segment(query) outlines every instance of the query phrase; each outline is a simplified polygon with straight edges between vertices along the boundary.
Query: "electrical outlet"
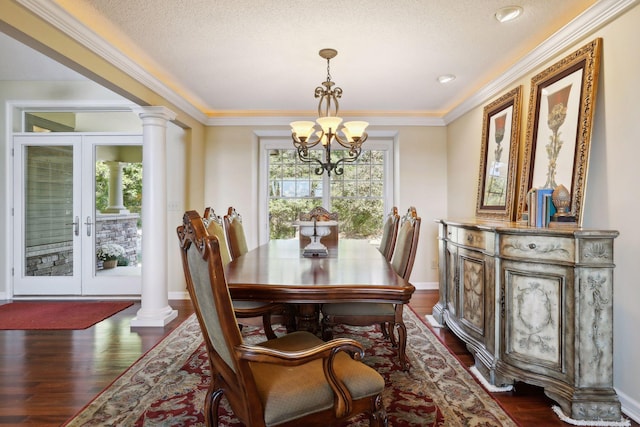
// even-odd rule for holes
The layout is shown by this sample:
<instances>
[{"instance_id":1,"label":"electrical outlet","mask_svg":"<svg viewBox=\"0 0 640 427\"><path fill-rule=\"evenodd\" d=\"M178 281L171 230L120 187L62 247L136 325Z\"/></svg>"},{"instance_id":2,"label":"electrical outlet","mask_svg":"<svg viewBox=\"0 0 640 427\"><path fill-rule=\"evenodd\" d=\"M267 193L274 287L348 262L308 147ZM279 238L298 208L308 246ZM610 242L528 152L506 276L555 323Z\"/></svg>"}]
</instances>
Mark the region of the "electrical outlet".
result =
<instances>
[{"instance_id":1,"label":"electrical outlet","mask_svg":"<svg viewBox=\"0 0 640 427\"><path fill-rule=\"evenodd\" d=\"M435 259L431 261L431 269L437 269L438 267L438 263L436 259Z\"/></svg>"}]
</instances>

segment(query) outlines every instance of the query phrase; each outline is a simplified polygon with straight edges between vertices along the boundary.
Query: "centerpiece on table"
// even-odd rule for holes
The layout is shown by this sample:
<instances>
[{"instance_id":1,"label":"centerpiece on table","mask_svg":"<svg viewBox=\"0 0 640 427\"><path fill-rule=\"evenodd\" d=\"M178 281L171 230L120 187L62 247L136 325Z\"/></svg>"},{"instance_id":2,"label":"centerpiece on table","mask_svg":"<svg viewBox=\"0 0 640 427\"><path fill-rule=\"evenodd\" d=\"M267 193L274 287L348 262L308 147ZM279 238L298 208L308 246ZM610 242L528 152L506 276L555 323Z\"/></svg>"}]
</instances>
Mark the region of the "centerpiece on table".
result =
<instances>
[{"instance_id":1,"label":"centerpiece on table","mask_svg":"<svg viewBox=\"0 0 640 427\"><path fill-rule=\"evenodd\" d=\"M321 238L330 234L331 232L330 226L335 226L339 223L334 220L330 220L322 216L316 217L315 216L309 220L304 220L302 219L295 222L294 225L298 226L300 234L304 236L310 237L311 241L303 250L303 256L328 256L328 250L325 245L320 242Z\"/></svg>"},{"instance_id":2,"label":"centerpiece on table","mask_svg":"<svg viewBox=\"0 0 640 427\"><path fill-rule=\"evenodd\" d=\"M108 269L115 268L118 262L118 258L125 255L125 249L120 245L113 243L108 243L101 246L97 251L97 258L103 262L103 269Z\"/></svg>"}]
</instances>

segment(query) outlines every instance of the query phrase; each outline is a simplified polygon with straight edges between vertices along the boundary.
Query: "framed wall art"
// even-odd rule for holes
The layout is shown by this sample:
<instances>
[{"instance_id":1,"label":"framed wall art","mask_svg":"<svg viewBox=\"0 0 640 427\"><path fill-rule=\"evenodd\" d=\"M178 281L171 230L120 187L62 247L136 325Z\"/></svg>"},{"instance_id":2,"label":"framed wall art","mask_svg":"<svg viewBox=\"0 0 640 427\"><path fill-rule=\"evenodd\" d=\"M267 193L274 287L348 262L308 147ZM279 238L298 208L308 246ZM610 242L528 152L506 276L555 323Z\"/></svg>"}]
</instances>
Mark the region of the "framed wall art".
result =
<instances>
[{"instance_id":1,"label":"framed wall art","mask_svg":"<svg viewBox=\"0 0 640 427\"><path fill-rule=\"evenodd\" d=\"M482 139L479 174L476 216L478 217L509 221L513 220L515 200L516 178L516 169L519 147L521 112L521 96L522 88L520 85L484 107Z\"/></svg>"},{"instance_id":2,"label":"framed wall art","mask_svg":"<svg viewBox=\"0 0 640 427\"><path fill-rule=\"evenodd\" d=\"M527 211L526 200L527 192L533 188L555 188L562 184L570 193L570 214L575 217L576 225L581 225L582 217L583 197L586 186L588 162L602 45L602 39L598 38L589 43L538 74L532 78L530 96L526 138L518 201L517 219L521 221L523 213Z\"/></svg>"}]
</instances>

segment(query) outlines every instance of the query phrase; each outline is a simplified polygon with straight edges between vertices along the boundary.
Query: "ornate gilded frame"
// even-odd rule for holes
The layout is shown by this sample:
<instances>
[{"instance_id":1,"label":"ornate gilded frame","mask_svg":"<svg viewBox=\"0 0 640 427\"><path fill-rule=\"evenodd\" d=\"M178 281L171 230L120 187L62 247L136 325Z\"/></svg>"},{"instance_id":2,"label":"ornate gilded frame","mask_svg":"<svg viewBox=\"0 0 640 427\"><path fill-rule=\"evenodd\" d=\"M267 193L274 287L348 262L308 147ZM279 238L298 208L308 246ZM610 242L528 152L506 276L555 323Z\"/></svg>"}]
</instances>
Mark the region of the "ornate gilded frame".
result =
<instances>
[{"instance_id":1,"label":"ornate gilded frame","mask_svg":"<svg viewBox=\"0 0 640 427\"><path fill-rule=\"evenodd\" d=\"M516 168L519 148L521 113L521 98L522 86L518 86L484 107L482 140L480 162L476 212L476 216L486 218L509 221L513 220L515 202L516 178Z\"/></svg>"},{"instance_id":2,"label":"ornate gilded frame","mask_svg":"<svg viewBox=\"0 0 640 427\"><path fill-rule=\"evenodd\" d=\"M517 219L521 220L526 208L526 194L532 188L554 188L558 185L563 185L569 190L571 197L570 213L575 216L577 224L581 226L582 218L583 198L586 187L589 154L602 46L602 38L597 38L538 74L532 78L530 96L526 140L519 191Z\"/></svg>"}]
</instances>

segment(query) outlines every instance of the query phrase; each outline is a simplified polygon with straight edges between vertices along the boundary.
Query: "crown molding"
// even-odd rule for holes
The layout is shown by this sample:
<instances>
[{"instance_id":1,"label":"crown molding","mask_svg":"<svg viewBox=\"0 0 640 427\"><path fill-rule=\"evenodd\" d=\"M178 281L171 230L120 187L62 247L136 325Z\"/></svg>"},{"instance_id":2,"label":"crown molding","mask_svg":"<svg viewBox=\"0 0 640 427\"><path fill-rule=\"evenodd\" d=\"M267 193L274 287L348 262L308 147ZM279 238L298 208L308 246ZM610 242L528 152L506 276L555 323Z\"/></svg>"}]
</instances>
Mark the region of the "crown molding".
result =
<instances>
[{"instance_id":1,"label":"crown molding","mask_svg":"<svg viewBox=\"0 0 640 427\"><path fill-rule=\"evenodd\" d=\"M248 117L229 116L225 117L209 117L204 124L208 126L285 126L289 127L290 122L298 120L314 120L313 118L305 117L304 118L291 116L287 117ZM446 124L442 118L438 117L373 117L369 116L357 117L349 117L350 120L364 120L368 122L370 126L445 126Z\"/></svg>"},{"instance_id":2,"label":"crown molding","mask_svg":"<svg viewBox=\"0 0 640 427\"><path fill-rule=\"evenodd\" d=\"M203 124L208 117L191 103L171 89L117 49L108 43L81 22L66 12L63 8L53 1L29 0L15 0L21 5L69 36L137 81L154 91Z\"/></svg>"},{"instance_id":3,"label":"crown molding","mask_svg":"<svg viewBox=\"0 0 640 427\"><path fill-rule=\"evenodd\" d=\"M497 96L500 92L577 42L613 20L631 8L637 5L640 0L600 0L558 31L497 78L486 85L445 114L439 117L374 117L368 116L364 119L376 126L445 126L493 97ZM289 122L299 119L294 117L253 117L241 116L209 117L198 108L154 77L136 63L109 44L54 2L44 2L40 0L15 0L20 4L74 39L124 72L140 83L150 88L201 123L208 126L288 126Z\"/></svg>"},{"instance_id":4,"label":"crown molding","mask_svg":"<svg viewBox=\"0 0 640 427\"><path fill-rule=\"evenodd\" d=\"M448 124L497 95L507 87L515 83L525 75L531 72L580 40L613 20L631 8L637 5L640 0L600 0L547 39L509 69L503 74L483 87L445 115L443 121Z\"/></svg>"}]
</instances>

